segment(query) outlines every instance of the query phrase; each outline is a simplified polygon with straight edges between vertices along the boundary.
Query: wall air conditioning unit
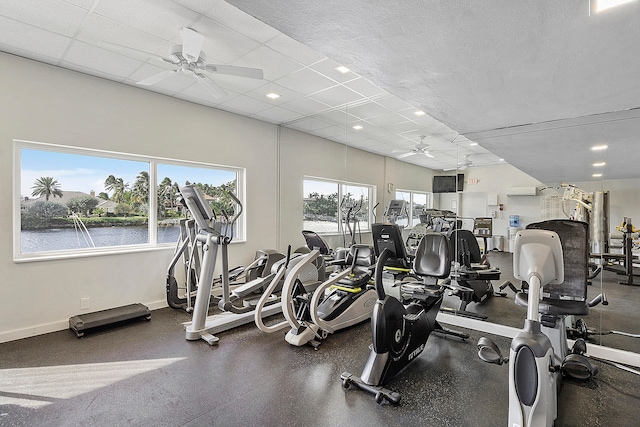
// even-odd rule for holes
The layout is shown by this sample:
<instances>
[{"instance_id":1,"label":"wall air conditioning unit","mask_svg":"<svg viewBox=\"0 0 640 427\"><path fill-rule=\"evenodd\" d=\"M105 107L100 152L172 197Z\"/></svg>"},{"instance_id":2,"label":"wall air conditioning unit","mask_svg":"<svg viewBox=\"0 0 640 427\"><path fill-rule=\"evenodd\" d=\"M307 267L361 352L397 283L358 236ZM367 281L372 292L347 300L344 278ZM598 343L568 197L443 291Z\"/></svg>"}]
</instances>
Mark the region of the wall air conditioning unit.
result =
<instances>
[{"instance_id":1,"label":"wall air conditioning unit","mask_svg":"<svg viewBox=\"0 0 640 427\"><path fill-rule=\"evenodd\" d=\"M536 196L537 194L537 189L534 185L533 187L513 187L507 188L506 193L507 196Z\"/></svg>"}]
</instances>

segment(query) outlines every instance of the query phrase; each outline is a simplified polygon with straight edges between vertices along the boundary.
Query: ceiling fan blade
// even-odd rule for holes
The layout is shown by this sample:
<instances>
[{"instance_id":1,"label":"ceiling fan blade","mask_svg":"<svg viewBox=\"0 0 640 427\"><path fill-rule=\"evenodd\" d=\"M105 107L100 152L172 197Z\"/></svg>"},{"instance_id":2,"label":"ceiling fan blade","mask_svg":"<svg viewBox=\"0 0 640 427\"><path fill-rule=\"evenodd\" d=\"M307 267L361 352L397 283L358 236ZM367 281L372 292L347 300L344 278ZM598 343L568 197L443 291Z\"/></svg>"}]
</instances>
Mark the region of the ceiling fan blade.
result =
<instances>
[{"instance_id":1,"label":"ceiling fan blade","mask_svg":"<svg viewBox=\"0 0 640 427\"><path fill-rule=\"evenodd\" d=\"M263 78L263 70L254 68L232 66L226 65L212 65L210 64L205 66L205 69L209 71L214 72L221 74L244 77L257 79L262 80Z\"/></svg>"},{"instance_id":2,"label":"ceiling fan blade","mask_svg":"<svg viewBox=\"0 0 640 427\"><path fill-rule=\"evenodd\" d=\"M183 27L181 31L183 41L182 46L182 56L190 63L195 62L199 59L202 48L205 38L204 36L189 28Z\"/></svg>"},{"instance_id":3,"label":"ceiling fan blade","mask_svg":"<svg viewBox=\"0 0 640 427\"><path fill-rule=\"evenodd\" d=\"M222 98L226 96L227 92L221 87L207 76L201 73L194 73L193 75L197 82L205 89L215 98Z\"/></svg>"},{"instance_id":4,"label":"ceiling fan blade","mask_svg":"<svg viewBox=\"0 0 640 427\"><path fill-rule=\"evenodd\" d=\"M166 70L139 81L135 84L147 86L153 85L171 76L172 75L177 73L177 70Z\"/></svg>"},{"instance_id":5,"label":"ceiling fan blade","mask_svg":"<svg viewBox=\"0 0 640 427\"><path fill-rule=\"evenodd\" d=\"M431 158L435 158L434 155L429 152L424 152L421 154L423 154L427 157Z\"/></svg>"},{"instance_id":6,"label":"ceiling fan blade","mask_svg":"<svg viewBox=\"0 0 640 427\"><path fill-rule=\"evenodd\" d=\"M410 152L409 152L396 156L396 158L400 159L408 157L416 154L416 153L412 151Z\"/></svg>"}]
</instances>

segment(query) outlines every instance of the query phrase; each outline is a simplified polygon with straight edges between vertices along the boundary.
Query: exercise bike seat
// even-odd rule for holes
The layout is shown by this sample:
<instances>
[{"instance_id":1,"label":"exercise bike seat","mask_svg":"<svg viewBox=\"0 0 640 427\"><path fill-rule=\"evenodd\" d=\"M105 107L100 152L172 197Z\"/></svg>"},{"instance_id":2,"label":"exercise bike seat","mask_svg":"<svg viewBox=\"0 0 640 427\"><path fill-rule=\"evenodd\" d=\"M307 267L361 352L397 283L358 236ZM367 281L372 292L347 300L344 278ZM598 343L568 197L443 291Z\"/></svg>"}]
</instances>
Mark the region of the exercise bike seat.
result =
<instances>
[{"instance_id":1,"label":"exercise bike seat","mask_svg":"<svg viewBox=\"0 0 640 427\"><path fill-rule=\"evenodd\" d=\"M588 302L584 301L564 300L560 300L544 298L539 302L539 313L543 315L561 316L564 315L589 315L589 307ZM524 292L518 292L515 297L515 303L520 306L527 307L528 305L528 294Z\"/></svg>"}]
</instances>

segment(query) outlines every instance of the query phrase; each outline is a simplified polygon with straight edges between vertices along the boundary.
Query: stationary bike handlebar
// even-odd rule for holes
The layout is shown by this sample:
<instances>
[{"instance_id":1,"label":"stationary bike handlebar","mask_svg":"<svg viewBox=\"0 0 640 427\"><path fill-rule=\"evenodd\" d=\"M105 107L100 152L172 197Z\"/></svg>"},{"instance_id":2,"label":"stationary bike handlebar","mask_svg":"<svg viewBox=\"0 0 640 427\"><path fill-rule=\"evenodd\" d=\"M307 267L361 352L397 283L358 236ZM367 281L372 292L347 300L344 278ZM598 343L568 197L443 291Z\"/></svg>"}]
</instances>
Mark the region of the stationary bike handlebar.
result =
<instances>
[{"instance_id":1,"label":"stationary bike handlebar","mask_svg":"<svg viewBox=\"0 0 640 427\"><path fill-rule=\"evenodd\" d=\"M375 275L375 281L374 279L376 293L379 300L384 300L386 296L383 284L383 272L386 261L390 258L393 252L386 247L379 256L376 264Z\"/></svg>"}]
</instances>

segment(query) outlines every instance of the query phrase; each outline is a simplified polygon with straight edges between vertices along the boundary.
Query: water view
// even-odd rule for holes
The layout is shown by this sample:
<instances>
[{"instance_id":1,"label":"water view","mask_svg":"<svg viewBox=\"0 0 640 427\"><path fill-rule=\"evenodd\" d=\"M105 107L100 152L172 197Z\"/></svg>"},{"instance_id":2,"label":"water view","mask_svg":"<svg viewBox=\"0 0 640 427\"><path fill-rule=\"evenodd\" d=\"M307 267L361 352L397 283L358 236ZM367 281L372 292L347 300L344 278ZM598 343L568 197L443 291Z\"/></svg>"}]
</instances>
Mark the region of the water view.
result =
<instances>
[{"instance_id":1,"label":"water view","mask_svg":"<svg viewBox=\"0 0 640 427\"><path fill-rule=\"evenodd\" d=\"M21 230L21 253L29 253L89 248L93 246L86 236L72 228L61 228L62 229L26 230ZM133 227L121 226L119 227L88 228L90 235L95 247L102 247L143 244L148 243L148 227ZM158 227L158 243L172 243L177 242L179 234L179 227Z\"/></svg>"}]
</instances>

